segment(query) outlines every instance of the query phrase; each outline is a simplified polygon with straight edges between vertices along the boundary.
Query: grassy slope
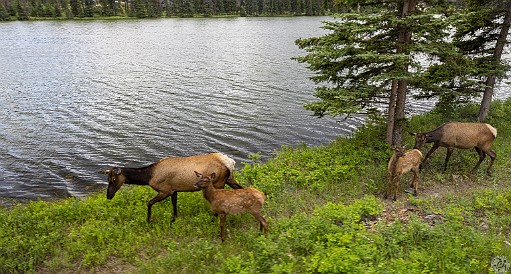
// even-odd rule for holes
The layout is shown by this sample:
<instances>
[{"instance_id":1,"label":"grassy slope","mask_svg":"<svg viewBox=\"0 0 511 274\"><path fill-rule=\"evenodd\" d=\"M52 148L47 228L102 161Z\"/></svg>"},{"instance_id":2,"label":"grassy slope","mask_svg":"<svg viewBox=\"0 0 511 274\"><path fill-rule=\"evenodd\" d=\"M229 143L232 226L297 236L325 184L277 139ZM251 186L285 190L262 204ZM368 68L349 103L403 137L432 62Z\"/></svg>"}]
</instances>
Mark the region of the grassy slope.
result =
<instances>
[{"instance_id":1,"label":"grassy slope","mask_svg":"<svg viewBox=\"0 0 511 274\"><path fill-rule=\"evenodd\" d=\"M73 198L55 202L33 202L0 211L0 272L23 272L74 273L78 272L159 273L166 272L197 273L229 272L238 273L270 272L283 273L311 272L388 273L447 273L488 272L492 258L499 255L511 259L511 188L510 182L511 125L507 118L511 116L511 100L494 103L488 122L500 130L494 148L498 155L492 179L484 175L485 161L475 176L467 175L477 159L474 151L454 150L447 173L440 173L446 149L441 149L433 155L428 168L422 172L418 198L410 197L403 191L412 175L404 177L398 202L383 201L381 194L386 180L386 164L392 150L383 142L384 127L378 122L368 124L350 138L341 138L326 146L309 148L302 146L295 148L284 147L268 162L260 163L253 157L254 163L246 164L236 176L241 185L258 187L268 195L264 211L270 224L270 235L266 238L259 234L256 221L249 215L228 216L226 242L220 242L218 222L199 192L179 194L179 215L177 221L170 227L171 208L170 199L153 207L153 223L146 223L146 202L156 194L148 187L124 186L112 201L107 201L103 192L82 200ZM447 120L473 120L476 107L465 107L447 115L432 113L412 118L408 127L410 131L426 131ZM406 137L405 142L412 145L412 137Z\"/></svg>"}]
</instances>

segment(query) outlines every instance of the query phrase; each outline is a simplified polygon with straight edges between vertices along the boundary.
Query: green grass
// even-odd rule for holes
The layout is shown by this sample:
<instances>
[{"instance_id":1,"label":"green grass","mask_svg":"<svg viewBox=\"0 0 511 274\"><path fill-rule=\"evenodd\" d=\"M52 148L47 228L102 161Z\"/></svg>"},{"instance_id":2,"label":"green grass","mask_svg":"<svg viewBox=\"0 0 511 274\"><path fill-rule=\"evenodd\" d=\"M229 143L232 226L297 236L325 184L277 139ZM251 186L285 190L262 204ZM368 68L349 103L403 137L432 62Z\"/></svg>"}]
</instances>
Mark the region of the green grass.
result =
<instances>
[{"instance_id":1,"label":"green grass","mask_svg":"<svg viewBox=\"0 0 511 274\"><path fill-rule=\"evenodd\" d=\"M178 219L170 225L172 211L170 199L153 206L153 223L146 223L147 203L156 193L147 186L123 186L114 199L109 201L102 192L83 199L71 198L54 202L39 201L16 205L0 210L0 273L103 273L326 273L491 273L491 260L496 256L504 256L511 260L511 187L510 183L511 125L507 120L511 115L511 100L494 103L488 121L500 131L493 147L498 156L491 179L483 173L489 160L484 161L477 175L468 174L478 158L474 150L455 150L446 173L441 173L446 149L439 149L430 160L428 168L422 171L418 198L404 193L412 174L404 176L397 203L383 200L382 195L387 178L386 166L392 150L384 143L384 127L381 121L371 120L349 138L340 138L328 145L316 147L283 147L268 162L260 162L257 154L252 156L253 162L243 164L236 176L240 184L258 188L266 193L267 199L264 209L271 230L266 238L260 234L257 221L249 214L229 215L227 219L227 240L220 242L218 221L199 192L179 194ZM466 106L449 114L433 112L410 119L407 131L427 131L448 120L471 120L477 112L476 106ZM412 146L413 138L407 135L405 142Z\"/></svg>"}]
</instances>

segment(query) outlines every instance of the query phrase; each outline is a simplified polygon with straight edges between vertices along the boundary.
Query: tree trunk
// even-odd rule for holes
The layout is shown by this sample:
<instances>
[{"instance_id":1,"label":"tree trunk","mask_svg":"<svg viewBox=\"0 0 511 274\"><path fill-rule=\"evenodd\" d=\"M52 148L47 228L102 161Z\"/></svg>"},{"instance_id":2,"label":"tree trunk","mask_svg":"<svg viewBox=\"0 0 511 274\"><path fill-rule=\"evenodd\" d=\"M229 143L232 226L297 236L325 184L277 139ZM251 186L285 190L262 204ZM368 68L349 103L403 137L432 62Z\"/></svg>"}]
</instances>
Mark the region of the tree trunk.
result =
<instances>
[{"instance_id":1,"label":"tree trunk","mask_svg":"<svg viewBox=\"0 0 511 274\"><path fill-rule=\"evenodd\" d=\"M494 52L493 59L496 64L500 64L503 50L507 41L507 35L508 35L511 23L511 0L509 0L506 7L504 20L495 48ZM493 92L496 80L496 75L490 75L487 79L485 84L486 86L484 92L483 98L481 104L478 118L480 122L484 122L489 113L490 108L490 104L493 96Z\"/></svg>"},{"instance_id":2,"label":"tree trunk","mask_svg":"<svg viewBox=\"0 0 511 274\"><path fill-rule=\"evenodd\" d=\"M405 118L406 92L407 94L407 81L401 80L399 82L398 80L397 97L395 111L394 129L393 134L393 145L402 145L402 134L404 126Z\"/></svg>"},{"instance_id":3,"label":"tree trunk","mask_svg":"<svg viewBox=\"0 0 511 274\"><path fill-rule=\"evenodd\" d=\"M397 82L395 79L392 83L391 91L389 100L389 104L387 120L386 139L386 143L390 145L394 144L393 143L394 122L395 120L395 109L397 97Z\"/></svg>"},{"instance_id":4,"label":"tree trunk","mask_svg":"<svg viewBox=\"0 0 511 274\"><path fill-rule=\"evenodd\" d=\"M392 139L391 144L396 145L401 145L402 141L402 134L404 126L407 86L407 81L403 80L399 80L397 81L393 81L391 96L393 96L394 87L396 84L395 91L395 102L393 102L393 97L390 98L389 103L389 116L393 113L393 121L392 125L387 125L387 139L389 136L389 130L392 130ZM408 46L411 42L411 37L412 33L409 27L405 25L398 25L399 33L396 51L397 54L404 53L408 53ZM416 7L416 0L404 0L401 17L404 18L414 11ZM409 68L407 64L401 68L405 73ZM391 117L387 120L390 122Z\"/></svg>"}]
</instances>

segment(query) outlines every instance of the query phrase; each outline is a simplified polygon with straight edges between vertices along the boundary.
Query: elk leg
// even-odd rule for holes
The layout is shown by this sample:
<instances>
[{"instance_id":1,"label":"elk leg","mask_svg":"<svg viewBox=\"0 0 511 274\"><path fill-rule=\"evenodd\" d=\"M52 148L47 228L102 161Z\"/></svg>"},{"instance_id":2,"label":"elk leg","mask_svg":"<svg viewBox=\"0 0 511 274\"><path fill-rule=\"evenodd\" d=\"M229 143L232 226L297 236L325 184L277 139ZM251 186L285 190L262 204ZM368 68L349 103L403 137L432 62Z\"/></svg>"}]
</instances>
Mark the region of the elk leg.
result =
<instances>
[{"instance_id":1,"label":"elk leg","mask_svg":"<svg viewBox=\"0 0 511 274\"><path fill-rule=\"evenodd\" d=\"M413 170L414 174L414 178L413 179L412 184L414 188L414 196L417 196L418 191L419 175L419 170L414 168Z\"/></svg>"},{"instance_id":2,"label":"elk leg","mask_svg":"<svg viewBox=\"0 0 511 274\"><path fill-rule=\"evenodd\" d=\"M491 149L489 149L489 154L487 151L486 154L490 155L491 161L487 169L487 173L490 177L492 174L492 173L491 169L496 158L496 153Z\"/></svg>"},{"instance_id":3,"label":"elk leg","mask_svg":"<svg viewBox=\"0 0 511 274\"><path fill-rule=\"evenodd\" d=\"M222 242L225 240L224 234L225 236L225 226L226 214L219 214L220 220L220 235Z\"/></svg>"},{"instance_id":4,"label":"elk leg","mask_svg":"<svg viewBox=\"0 0 511 274\"><path fill-rule=\"evenodd\" d=\"M474 168L473 167L472 173L475 173L478 169L480 165L485 158L486 157L486 153L477 147L475 147L475 149L479 156L479 159L477 163Z\"/></svg>"},{"instance_id":5,"label":"elk leg","mask_svg":"<svg viewBox=\"0 0 511 274\"><path fill-rule=\"evenodd\" d=\"M267 235L268 231L268 226L267 222L263 216L262 217L261 213L254 213L253 216L259 221L260 225L260 231L264 231L264 234Z\"/></svg>"},{"instance_id":6,"label":"elk leg","mask_svg":"<svg viewBox=\"0 0 511 274\"><path fill-rule=\"evenodd\" d=\"M229 186L233 189L239 189L243 188L242 186L237 183L237 182L233 180L231 181L232 180L227 180L227 182L226 182L228 186Z\"/></svg>"},{"instance_id":7,"label":"elk leg","mask_svg":"<svg viewBox=\"0 0 511 274\"><path fill-rule=\"evenodd\" d=\"M170 222L173 223L175 220L177 216L177 192L174 192L171 196L171 200L173 207L173 216Z\"/></svg>"},{"instance_id":8,"label":"elk leg","mask_svg":"<svg viewBox=\"0 0 511 274\"><path fill-rule=\"evenodd\" d=\"M243 187L236 182L234 178L230 177L231 178L228 178L226 182L228 186L229 185L232 189L242 189Z\"/></svg>"},{"instance_id":9,"label":"elk leg","mask_svg":"<svg viewBox=\"0 0 511 274\"><path fill-rule=\"evenodd\" d=\"M436 142L428 152L424 158L424 159L421 164L420 167L421 169L425 167L426 167L426 161L430 156L432 154L439 148L439 144Z\"/></svg>"},{"instance_id":10,"label":"elk leg","mask_svg":"<svg viewBox=\"0 0 511 274\"><path fill-rule=\"evenodd\" d=\"M394 184L394 194L393 201L396 201L397 199L397 194L399 186L400 180L400 176L397 176L397 177Z\"/></svg>"},{"instance_id":11,"label":"elk leg","mask_svg":"<svg viewBox=\"0 0 511 274\"><path fill-rule=\"evenodd\" d=\"M151 220L151 209L154 204L163 200L169 196L171 195L169 194L168 194L160 192L160 193L156 194L158 195L156 196L147 203L148 208L148 212L147 221L150 222Z\"/></svg>"},{"instance_id":12,"label":"elk leg","mask_svg":"<svg viewBox=\"0 0 511 274\"><path fill-rule=\"evenodd\" d=\"M453 147L447 147L447 151L445 160L443 172L445 172L446 171L448 162L453 151Z\"/></svg>"},{"instance_id":13,"label":"elk leg","mask_svg":"<svg viewBox=\"0 0 511 274\"><path fill-rule=\"evenodd\" d=\"M390 193L391 187L392 189L392 184L393 178L392 174L389 173L389 180L385 188L384 198L387 199Z\"/></svg>"}]
</instances>

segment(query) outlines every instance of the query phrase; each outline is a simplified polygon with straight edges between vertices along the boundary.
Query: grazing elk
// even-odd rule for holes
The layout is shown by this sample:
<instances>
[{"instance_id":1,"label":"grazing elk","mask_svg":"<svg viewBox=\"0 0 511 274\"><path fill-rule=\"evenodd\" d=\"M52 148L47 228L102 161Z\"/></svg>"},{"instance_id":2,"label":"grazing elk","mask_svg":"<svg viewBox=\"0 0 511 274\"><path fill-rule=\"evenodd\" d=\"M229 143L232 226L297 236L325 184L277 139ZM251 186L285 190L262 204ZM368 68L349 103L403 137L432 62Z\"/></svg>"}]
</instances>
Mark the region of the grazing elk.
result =
<instances>
[{"instance_id":1,"label":"grazing elk","mask_svg":"<svg viewBox=\"0 0 511 274\"><path fill-rule=\"evenodd\" d=\"M173 222L177 216L177 192L190 192L199 190L193 185L197 180L193 173L194 170L199 169L219 175L212 181L212 185L217 188L223 188L226 183L231 187L237 189L243 188L233 178L235 161L224 154L218 153L209 153L211 154L198 155L187 157L176 157L164 158L157 162L147 166L139 168L117 167L98 172L108 175L108 180L107 199L112 199L123 184L148 185L158 192L157 196L152 199L147 203L148 209L147 221L151 221L151 208L154 204L163 200L170 196L172 201L173 209L173 216L170 222Z\"/></svg>"},{"instance_id":2,"label":"grazing elk","mask_svg":"<svg viewBox=\"0 0 511 274\"><path fill-rule=\"evenodd\" d=\"M492 149L492 144L497 135L497 130L489 124L482 123L447 122L443 124L434 130L432 131L420 133L411 133L409 134L414 135L416 140L414 148L419 149L426 143L434 143L432 147L426 155L424 159L424 164L429 156L437 150L441 146L447 148L447 152L443 171L446 171L448 162L454 148L467 149L475 148L475 149L479 156L479 160L472 171L475 172L479 167L482 161L485 159L486 155L490 155L491 161L487 169L487 174L491 176L491 168L496 158L496 154Z\"/></svg>"},{"instance_id":3,"label":"grazing elk","mask_svg":"<svg viewBox=\"0 0 511 274\"><path fill-rule=\"evenodd\" d=\"M261 210L264 203L265 197L264 193L254 188L235 189L231 190L225 189L218 189L214 188L212 181L216 179L216 175L213 171L209 176L205 176L195 170L195 175L199 178L194 185L203 191L203 196L210 204L213 212L219 215L220 221L220 232L221 240L225 241L225 225L226 215L247 212L254 216L260 223L260 230L266 235L268 231L268 223L262 215Z\"/></svg>"},{"instance_id":4,"label":"grazing elk","mask_svg":"<svg viewBox=\"0 0 511 274\"><path fill-rule=\"evenodd\" d=\"M420 150L416 149L412 149L404 152L404 146L392 146L394 153L390 159L388 163L388 169L389 181L385 193L385 198L387 198L391 190L393 190L393 200L395 201L397 198L397 192L399 187L400 181L401 176L411 170L414 174L413 180L410 187L414 188L414 195L417 195L419 179L420 164L421 164L423 155Z\"/></svg>"}]
</instances>

